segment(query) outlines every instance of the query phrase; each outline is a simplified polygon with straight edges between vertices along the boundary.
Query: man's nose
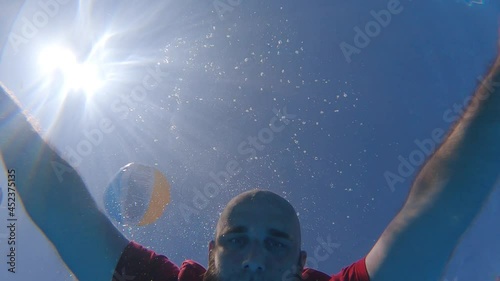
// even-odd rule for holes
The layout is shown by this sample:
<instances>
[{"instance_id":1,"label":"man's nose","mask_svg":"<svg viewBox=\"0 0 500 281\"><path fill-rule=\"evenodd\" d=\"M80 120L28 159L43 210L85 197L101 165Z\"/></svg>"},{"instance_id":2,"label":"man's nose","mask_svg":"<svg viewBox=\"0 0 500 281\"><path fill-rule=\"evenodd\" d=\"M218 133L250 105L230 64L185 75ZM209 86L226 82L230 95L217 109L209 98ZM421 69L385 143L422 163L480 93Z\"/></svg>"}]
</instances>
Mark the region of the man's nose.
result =
<instances>
[{"instance_id":1,"label":"man's nose","mask_svg":"<svg viewBox=\"0 0 500 281\"><path fill-rule=\"evenodd\" d=\"M243 261L242 266L245 271L256 272L263 272L265 269L265 250L259 242L255 241L252 244L248 254L247 258Z\"/></svg>"}]
</instances>

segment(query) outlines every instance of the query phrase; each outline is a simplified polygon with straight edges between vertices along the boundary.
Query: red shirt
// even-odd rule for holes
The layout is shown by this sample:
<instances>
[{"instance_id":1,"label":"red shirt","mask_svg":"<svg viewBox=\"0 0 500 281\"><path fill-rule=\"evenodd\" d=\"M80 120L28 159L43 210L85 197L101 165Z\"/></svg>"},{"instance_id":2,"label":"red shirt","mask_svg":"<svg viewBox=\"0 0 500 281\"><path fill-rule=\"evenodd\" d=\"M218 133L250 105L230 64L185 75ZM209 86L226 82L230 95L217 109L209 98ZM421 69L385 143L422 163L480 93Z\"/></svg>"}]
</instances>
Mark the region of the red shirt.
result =
<instances>
[{"instance_id":1,"label":"red shirt","mask_svg":"<svg viewBox=\"0 0 500 281\"><path fill-rule=\"evenodd\" d=\"M206 271L204 267L192 260L187 260L183 262L180 268L179 268L165 256L156 254L154 251L149 250L134 242L130 242L124 250L121 256L114 273L113 281L202 281L202 276ZM309 268L303 270L302 275L305 281L369 281L369 277L367 271L364 257L349 266L342 269L339 273L330 276L322 272Z\"/></svg>"}]
</instances>

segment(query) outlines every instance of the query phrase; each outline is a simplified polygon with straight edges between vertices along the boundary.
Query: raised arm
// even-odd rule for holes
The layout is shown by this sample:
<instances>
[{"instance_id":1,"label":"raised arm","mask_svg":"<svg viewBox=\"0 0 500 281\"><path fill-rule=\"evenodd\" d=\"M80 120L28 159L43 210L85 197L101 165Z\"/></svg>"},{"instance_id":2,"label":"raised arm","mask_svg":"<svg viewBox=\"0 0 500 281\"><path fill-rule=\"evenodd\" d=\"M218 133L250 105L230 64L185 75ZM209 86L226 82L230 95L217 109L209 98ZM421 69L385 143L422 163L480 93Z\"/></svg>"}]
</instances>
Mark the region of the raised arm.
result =
<instances>
[{"instance_id":1,"label":"raised arm","mask_svg":"<svg viewBox=\"0 0 500 281\"><path fill-rule=\"evenodd\" d=\"M476 91L465 113L448 134L445 141L423 167L413 183L407 200L402 209L388 226L367 256L366 263L371 281L382 281L403 280L407 281L438 280L442 277L446 266L462 236L482 209L499 179L500 167L500 59L497 59L493 66Z\"/></svg>"},{"instance_id":2,"label":"raised arm","mask_svg":"<svg viewBox=\"0 0 500 281\"><path fill-rule=\"evenodd\" d=\"M111 280L119 258L128 241L112 224L98 208L93 200L79 174L44 141L36 128L35 122L22 112L21 107L13 95L0 84L0 153L3 157L7 169L15 169L16 187L25 208L30 217L52 243L65 263L80 281L91 280ZM53 165L66 170L62 178L54 172Z\"/></svg>"}]
</instances>

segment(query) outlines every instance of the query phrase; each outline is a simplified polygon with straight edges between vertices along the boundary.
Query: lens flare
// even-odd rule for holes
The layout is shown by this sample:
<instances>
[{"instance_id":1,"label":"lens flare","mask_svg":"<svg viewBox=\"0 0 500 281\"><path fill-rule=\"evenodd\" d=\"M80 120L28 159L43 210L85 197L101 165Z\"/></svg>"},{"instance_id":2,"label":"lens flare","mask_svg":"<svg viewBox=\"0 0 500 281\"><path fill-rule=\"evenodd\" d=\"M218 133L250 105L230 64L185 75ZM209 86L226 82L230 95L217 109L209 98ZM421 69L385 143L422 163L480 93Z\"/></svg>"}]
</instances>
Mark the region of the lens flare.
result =
<instances>
[{"instance_id":1,"label":"lens flare","mask_svg":"<svg viewBox=\"0 0 500 281\"><path fill-rule=\"evenodd\" d=\"M87 61L80 63L78 62L76 57L70 49L60 46L50 46L42 51L39 56L39 64L42 72L46 75L52 75L55 71L59 71L62 73L66 90L80 90L89 95L93 94L98 89L102 86L103 80L100 74L100 70L98 65Z\"/></svg>"}]
</instances>

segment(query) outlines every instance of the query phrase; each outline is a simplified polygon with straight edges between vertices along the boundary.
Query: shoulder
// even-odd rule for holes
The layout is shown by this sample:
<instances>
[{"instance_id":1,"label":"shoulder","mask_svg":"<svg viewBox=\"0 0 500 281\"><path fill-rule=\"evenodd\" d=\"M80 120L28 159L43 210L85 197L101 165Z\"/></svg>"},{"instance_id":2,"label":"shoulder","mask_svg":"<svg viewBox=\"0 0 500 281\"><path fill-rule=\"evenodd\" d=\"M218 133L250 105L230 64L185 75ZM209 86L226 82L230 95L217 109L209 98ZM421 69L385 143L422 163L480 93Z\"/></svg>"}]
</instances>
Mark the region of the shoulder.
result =
<instances>
[{"instance_id":1,"label":"shoulder","mask_svg":"<svg viewBox=\"0 0 500 281\"><path fill-rule=\"evenodd\" d=\"M203 275L206 271L204 267L198 263L192 260L187 260L183 262L180 268L171 261L165 255L160 255L151 250L146 248L135 242L131 241L124 250L116 267L114 275L113 281L126 280L133 280L128 278L133 278L134 281L151 280L181 281L186 280L202 280Z\"/></svg>"},{"instance_id":2,"label":"shoulder","mask_svg":"<svg viewBox=\"0 0 500 281\"><path fill-rule=\"evenodd\" d=\"M173 281L178 279L179 271L180 271L178 267L164 255L158 255L153 251L144 247L137 243L131 241L124 250L119 260L115 269L113 281L124 280L128 280L127 277L136 280L166 280Z\"/></svg>"},{"instance_id":3,"label":"shoulder","mask_svg":"<svg viewBox=\"0 0 500 281\"><path fill-rule=\"evenodd\" d=\"M365 257L348 266L343 268L339 273L331 275L327 274L311 268L307 268L303 270L302 275L304 281L370 281L365 262L366 257Z\"/></svg>"},{"instance_id":4,"label":"shoulder","mask_svg":"<svg viewBox=\"0 0 500 281\"><path fill-rule=\"evenodd\" d=\"M196 262L192 260L186 260L182 263L179 274L179 279L180 281L187 280L202 280L204 274L205 274L206 270L203 266Z\"/></svg>"}]
</instances>

